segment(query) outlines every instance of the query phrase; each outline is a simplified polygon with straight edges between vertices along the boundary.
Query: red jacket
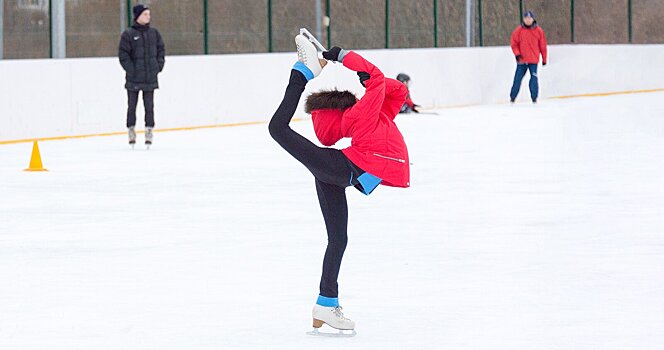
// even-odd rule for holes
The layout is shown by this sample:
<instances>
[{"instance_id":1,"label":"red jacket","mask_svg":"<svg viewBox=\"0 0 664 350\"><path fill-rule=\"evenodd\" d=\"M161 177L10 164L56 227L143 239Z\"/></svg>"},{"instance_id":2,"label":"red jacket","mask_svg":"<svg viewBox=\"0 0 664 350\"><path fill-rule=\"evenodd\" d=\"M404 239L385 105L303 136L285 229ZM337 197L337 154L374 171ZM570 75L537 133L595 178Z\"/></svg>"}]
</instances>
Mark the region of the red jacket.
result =
<instances>
[{"instance_id":1,"label":"red jacket","mask_svg":"<svg viewBox=\"0 0 664 350\"><path fill-rule=\"evenodd\" d=\"M410 187L409 160L407 148L402 135L393 120L399 112L404 102L408 92L406 86L397 80L385 78L383 74L377 67L354 52L348 52L343 61L344 66L356 72L368 72L371 78L365 81L366 93L355 105L343 111L326 109L322 110L315 110L311 112L315 132L321 143L326 146L331 146L344 137L352 138L351 146L342 150L345 156L355 164L365 171L381 179L381 184L396 187Z\"/></svg>"},{"instance_id":2,"label":"red jacket","mask_svg":"<svg viewBox=\"0 0 664 350\"><path fill-rule=\"evenodd\" d=\"M411 110L415 108L415 104L412 100L409 93L408 93L405 100L405 104L408 105L408 106Z\"/></svg>"},{"instance_id":3,"label":"red jacket","mask_svg":"<svg viewBox=\"0 0 664 350\"><path fill-rule=\"evenodd\" d=\"M514 30L511 40L511 46L515 56L522 55L519 63L538 64L540 59L540 55L541 53L543 63L547 64L547 43L544 31L535 23L530 28L521 25Z\"/></svg>"}]
</instances>

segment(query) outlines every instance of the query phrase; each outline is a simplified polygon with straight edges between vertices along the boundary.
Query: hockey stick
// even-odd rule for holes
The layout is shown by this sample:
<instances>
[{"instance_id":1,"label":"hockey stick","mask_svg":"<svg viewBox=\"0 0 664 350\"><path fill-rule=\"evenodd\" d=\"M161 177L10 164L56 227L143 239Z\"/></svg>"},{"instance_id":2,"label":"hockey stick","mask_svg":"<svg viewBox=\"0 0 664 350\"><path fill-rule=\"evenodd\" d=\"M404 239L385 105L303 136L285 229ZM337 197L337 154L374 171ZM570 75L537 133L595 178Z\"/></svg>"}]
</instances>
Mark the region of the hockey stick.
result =
<instances>
[{"instance_id":1,"label":"hockey stick","mask_svg":"<svg viewBox=\"0 0 664 350\"><path fill-rule=\"evenodd\" d=\"M314 35L309 32L306 28L300 28L300 34L302 35L312 43L318 50L322 52L327 51L327 49L318 41Z\"/></svg>"}]
</instances>

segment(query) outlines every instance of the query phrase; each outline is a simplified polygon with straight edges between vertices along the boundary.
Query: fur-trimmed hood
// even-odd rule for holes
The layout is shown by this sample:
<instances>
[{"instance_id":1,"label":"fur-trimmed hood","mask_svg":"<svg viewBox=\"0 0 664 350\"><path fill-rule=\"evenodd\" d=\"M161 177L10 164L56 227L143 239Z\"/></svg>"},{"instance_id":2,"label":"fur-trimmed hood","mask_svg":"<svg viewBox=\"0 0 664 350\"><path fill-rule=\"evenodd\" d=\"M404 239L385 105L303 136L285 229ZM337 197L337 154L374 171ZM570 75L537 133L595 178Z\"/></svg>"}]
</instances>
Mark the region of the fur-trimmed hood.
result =
<instances>
[{"instance_id":1,"label":"fur-trimmed hood","mask_svg":"<svg viewBox=\"0 0 664 350\"><path fill-rule=\"evenodd\" d=\"M342 124L343 112L357 103L357 98L353 93L346 91L330 90L332 91L323 91L311 94L307 99L305 103L305 112L311 114L315 133L320 142L326 146L331 146L347 135L343 135Z\"/></svg>"}]
</instances>

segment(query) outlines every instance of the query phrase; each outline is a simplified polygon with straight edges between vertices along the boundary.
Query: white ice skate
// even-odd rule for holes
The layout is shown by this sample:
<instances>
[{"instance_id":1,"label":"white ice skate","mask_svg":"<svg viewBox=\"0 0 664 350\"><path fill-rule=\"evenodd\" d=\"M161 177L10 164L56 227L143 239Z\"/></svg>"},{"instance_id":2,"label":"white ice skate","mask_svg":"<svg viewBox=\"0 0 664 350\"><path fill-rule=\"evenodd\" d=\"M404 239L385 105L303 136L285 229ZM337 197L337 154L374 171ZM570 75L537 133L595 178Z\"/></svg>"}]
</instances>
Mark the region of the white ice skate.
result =
<instances>
[{"instance_id":1,"label":"white ice skate","mask_svg":"<svg viewBox=\"0 0 664 350\"><path fill-rule=\"evenodd\" d=\"M151 127L146 127L145 132L145 143L148 150L149 150L152 144L153 138L153 128Z\"/></svg>"},{"instance_id":2,"label":"white ice skate","mask_svg":"<svg viewBox=\"0 0 664 350\"><path fill-rule=\"evenodd\" d=\"M355 322L345 317L344 318L343 310L340 306L330 307L323 306L316 304L312 310L313 320L313 330L307 334L319 336L338 337L351 337L356 335L355 329ZM325 331L321 332L320 330L324 323L325 324L339 331L334 333Z\"/></svg>"},{"instance_id":3,"label":"white ice skate","mask_svg":"<svg viewBox=\"0 0 664 350\"><path fill-rule=\"evenodd\" d=\"M134 128L133 126L128 128L128 132L129 144L131 147L133 149L136 142L136 137L135 126Z\"/></svg>"},{"instance_id":4,"label":"white ice skate","mask_svg":"<svg viewBox=\"0 0 664 350\"><path fill-rule=\"evenodd\" d=\"M297 49L298 60L306 65L316 77L321 73L322 67L318 56L318 52L316 48L312 42L303 35L299 33L295 38Z\"/></svg>"}]
</instances>

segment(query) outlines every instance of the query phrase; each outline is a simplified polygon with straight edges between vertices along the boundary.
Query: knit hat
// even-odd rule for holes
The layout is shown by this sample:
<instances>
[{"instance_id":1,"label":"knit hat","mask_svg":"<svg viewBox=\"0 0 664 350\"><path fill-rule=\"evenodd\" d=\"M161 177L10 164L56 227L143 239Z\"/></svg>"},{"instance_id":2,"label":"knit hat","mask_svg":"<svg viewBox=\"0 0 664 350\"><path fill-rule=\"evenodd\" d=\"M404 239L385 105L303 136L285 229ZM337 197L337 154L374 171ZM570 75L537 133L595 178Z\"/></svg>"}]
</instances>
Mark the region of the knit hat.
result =
<instances>
[{"instance_id":1,"label":"knit hat","mask_svg":"<svg viewBox=\"0 0 664 350\"><path fill-rule=\"evenodd\" d=\"M523 16L525 19L525 17L529 17L535 19L535 15L533 11L528 10L528 11L525 12Z\"/></svg>"},{"instance_id":2,"label":"knit hat","mask_svg":"<svg viewBox=\"0 0 664 350\"><path fill-rule=\"evenodd\" d=\"M136 20L144 11L149 10L149 7L145 5L141 4L139 4L133 7L134 22Z\"/></svg>"}]
</instances>

